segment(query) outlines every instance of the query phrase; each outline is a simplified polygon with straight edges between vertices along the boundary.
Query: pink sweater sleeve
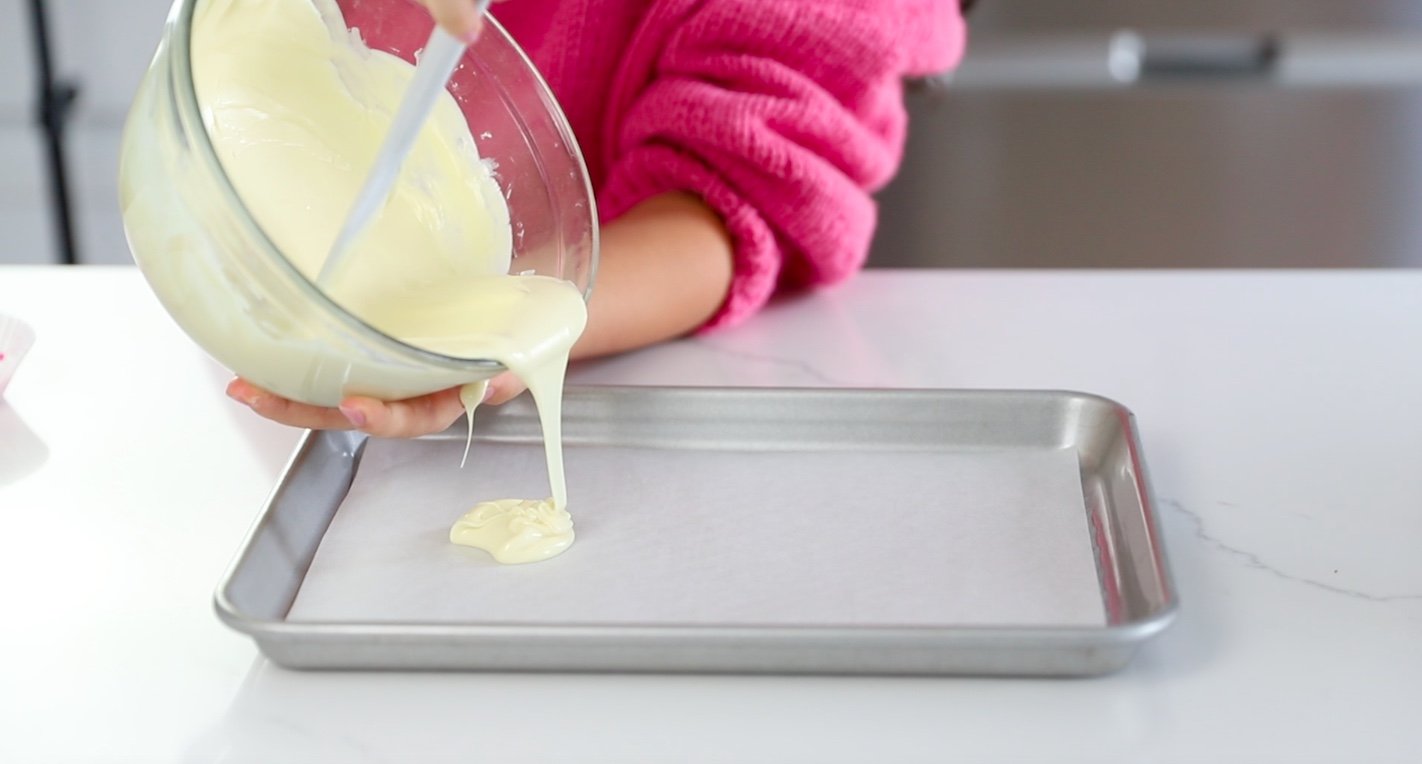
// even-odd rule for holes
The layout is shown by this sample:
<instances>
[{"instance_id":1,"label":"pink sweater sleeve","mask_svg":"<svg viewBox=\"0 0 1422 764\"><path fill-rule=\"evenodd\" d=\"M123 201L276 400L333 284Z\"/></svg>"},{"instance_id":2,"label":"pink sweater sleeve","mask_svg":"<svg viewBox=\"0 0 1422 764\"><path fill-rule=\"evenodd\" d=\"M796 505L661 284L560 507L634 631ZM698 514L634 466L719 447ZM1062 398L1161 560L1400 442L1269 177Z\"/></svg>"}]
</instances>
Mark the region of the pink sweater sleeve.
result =
<instances>
[{"instance_id":1,"label":"pink sweater sleeve","mask_svg":"<svg viewBox=\"0 0 1422 764\"><path fill-rule=\"evenodd\" d=\"M964 28L954 0L663 0L654 3L637 34L612 89L603 162L609 173L598 198L605 219L615 218L649 197L674 190L697 193L723 217L735 244L735 270L730 295L704 329L734 324L757 311L778 288L828 284L847 278L863 264L877 218L871 193L887 182L900 162L907 123L901 95L903 77L944 70L956 63L964 45Z\"/></svg>"}]
</instances>

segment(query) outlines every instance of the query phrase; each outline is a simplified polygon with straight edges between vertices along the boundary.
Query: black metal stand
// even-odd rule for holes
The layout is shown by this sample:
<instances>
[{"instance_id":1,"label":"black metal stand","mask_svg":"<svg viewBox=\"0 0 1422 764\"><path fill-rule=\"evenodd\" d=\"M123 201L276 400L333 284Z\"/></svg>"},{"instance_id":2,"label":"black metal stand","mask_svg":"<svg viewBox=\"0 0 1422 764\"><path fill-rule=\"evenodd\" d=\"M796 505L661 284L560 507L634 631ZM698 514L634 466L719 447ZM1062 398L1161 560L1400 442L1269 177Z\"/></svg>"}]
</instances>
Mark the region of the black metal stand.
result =
<instances>
[{"instance_id":1,"label":"black metal stand","mask_svg":"<svg viewBox=\"0 0 1422 764\"><path fill-rule=\"evenodd\" d=\"M46 149L52 204L61 263L74 264L80 262L74 234L66 167L64 135L70 109L78 93L77 87L72 83L55 80L49 40L47 19L43 0L30 0L31 24L38 76L37 89L37 109Z\"/></svg>"}]
</instances>

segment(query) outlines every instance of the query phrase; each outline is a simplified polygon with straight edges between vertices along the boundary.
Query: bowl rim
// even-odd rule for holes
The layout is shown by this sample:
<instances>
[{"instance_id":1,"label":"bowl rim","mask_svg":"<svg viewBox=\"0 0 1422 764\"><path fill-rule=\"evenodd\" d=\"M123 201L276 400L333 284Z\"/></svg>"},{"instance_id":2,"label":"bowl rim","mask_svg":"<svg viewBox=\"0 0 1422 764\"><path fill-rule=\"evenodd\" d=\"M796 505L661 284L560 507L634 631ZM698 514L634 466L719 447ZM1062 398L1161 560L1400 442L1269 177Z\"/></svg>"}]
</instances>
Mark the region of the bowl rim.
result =
<instances>
[{"instance_id":1,"label":"bowl rim","mask_svg":"<svg viewBox=\"0 0 1422 764\"><path fill-rule=\"evenodd\" d=\"M451 356L408 343L379 330L342 306L292 264L272 241L244 204L222 165L202 120L191 64L191 31L196 5L207 0L176 0L169 18L173 48L169 68L178 120L184 133L215 181L219 191L231 208L237 211L238 225L250 236L260 242L270 260L325 313L352 330L368 337L389 352L411 355L418 361L449 371L470 371L478 369L495 372L506 368L495 360ZM590 248L587 285L580 290L585 304L591 296L600 258L600 229L595 197L585 157L565 114L545 79L524 51L491 14L484 13L484 35L493 33L510 49L532 78L561 141L569 150L581 178L589 219ZM473 62L472 47L464 55Z\"/></svg>"}]
</instances>

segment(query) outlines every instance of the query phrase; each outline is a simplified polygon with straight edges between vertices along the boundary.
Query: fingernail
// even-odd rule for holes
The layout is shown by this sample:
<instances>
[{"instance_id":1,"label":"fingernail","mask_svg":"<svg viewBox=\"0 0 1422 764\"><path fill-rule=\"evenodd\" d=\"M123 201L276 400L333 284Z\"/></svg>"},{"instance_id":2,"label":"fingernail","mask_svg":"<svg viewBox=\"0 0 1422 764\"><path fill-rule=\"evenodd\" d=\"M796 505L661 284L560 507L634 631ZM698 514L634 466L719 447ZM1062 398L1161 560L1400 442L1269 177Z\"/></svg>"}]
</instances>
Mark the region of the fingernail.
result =
<instances>
[{"instance_id":1,"label":"fingernail","mask_svg":"<svg viewBox=\"0 0 1422 764\"><path fill-rule=\"evenodd\" d=\"M496 387L491 383L486 386L481 402L486 403L493 399L496 393Z\"/></svg>"},{"instance_id":2,"label":"fingernail","mask_svg":"<svg viewBox=\"0 0 1422 764\"><path fill-rule=\"evenodd\" d=\"M466 45L471 45L475 43L481 32L481 23L475 23L473 26L458 36L458 39Z\"/></svg>"},{"instance_id":3,"label":"fingernail","mask_svg":"<svg viewBox=\"0 0 1422 764\"><path fill-rule=\"evenodd\" d=\"M338 407L342 413L355 428L364 427L367 421L364 413L358 407L346 405L342 405Z\"/></svg>"}]
</instances>

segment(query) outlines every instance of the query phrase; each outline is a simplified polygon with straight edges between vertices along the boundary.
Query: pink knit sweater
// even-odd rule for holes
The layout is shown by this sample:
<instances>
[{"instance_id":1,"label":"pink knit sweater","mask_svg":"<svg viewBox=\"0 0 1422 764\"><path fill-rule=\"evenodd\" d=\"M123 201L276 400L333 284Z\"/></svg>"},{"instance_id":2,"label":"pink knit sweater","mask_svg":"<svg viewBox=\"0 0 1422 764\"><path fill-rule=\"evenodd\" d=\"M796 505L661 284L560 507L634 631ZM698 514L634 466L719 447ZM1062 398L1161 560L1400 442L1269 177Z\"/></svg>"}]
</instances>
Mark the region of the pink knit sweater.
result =
<instances>
[{"instance_id":1,"label":"pink knit sweater","mask_svg":"<svg viewBox=\"0 0 1422 764\"><path fill-rule=\"evenodd\" d=\"M947 70L962 56L965 31L956 0L514 0L493 5L493 13L532 58L558 98L584 151L603 222L617 218L647 198L673 190L696 193L721 215L736 246L734 279L728 298L705 328L734 324L757 311L777 289L840 282L863 264L877 218L871 193L888 181L900 162L907 122L902 100L902 78ZM367 15L358 0L343 0L348 17Z\"/></svg>"}]
</instances>

